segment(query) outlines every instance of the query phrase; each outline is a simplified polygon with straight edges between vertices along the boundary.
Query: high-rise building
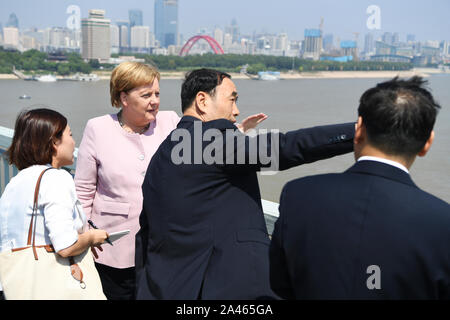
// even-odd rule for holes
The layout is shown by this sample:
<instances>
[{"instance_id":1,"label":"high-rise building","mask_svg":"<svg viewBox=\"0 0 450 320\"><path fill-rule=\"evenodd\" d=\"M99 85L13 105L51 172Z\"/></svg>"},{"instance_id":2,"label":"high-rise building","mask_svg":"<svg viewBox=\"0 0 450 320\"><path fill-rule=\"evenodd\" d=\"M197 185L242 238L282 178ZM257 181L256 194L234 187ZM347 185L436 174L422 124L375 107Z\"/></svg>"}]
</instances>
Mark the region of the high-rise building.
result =
<instances>
[{"instance_id":1,"label":"high-rise building","mask_svg":"<svg viewBox=\"0 0 450 320\"><path fill-rule=\"evenodd\" d=\"M136 9L132 9L134 10L129 10L129 16L130 28L134 27L135 26L143 26L143 15L142 10Z\"/></svg>"},{"instance_id":2,"label":"high-rise building","mask_svg":"<svg viewBox=\"0 0 450 320\"><path fill-rule=\"evenodd\" d=\"M227 32L224 36L223 48L225 52L226 54L227 52L230 48L232 44L232 35L228 33Z\"/></svg>"},{"instance_id":3,"label":"high-rise building","mask_svg":"<svg viewBox=\"0 0 450 320\"><path fill-rule=\"evenodd\" d=\"M392 39L392 45L398 46L400 45L399 32L398 34L397 32L393 34Z\"/></svg>"},{"instance_id":4,"label":"high-rise building","mask_svg":"<svg viewBox=\"0 0 450 320\"><path fill-rule=\"evenodd\" d=\"M382 36L382 42L386 43L384 44L392 45L393 43L394 37L393 39L393 34L389 32L385 32Z\"/></svg>"},{"instance_id":5,"label":"high-rise building","mask_svg":"<svg viewBox=\"0 0 450 320\"><path fill-rule=\"evenodd\" d=\"M326 52L328 52L332 50L333 48L334 39L333 34L325 34L323 40L323 47Z\"/></svg>"},{"instance_id":6,"label":"high-rise building","mask_svg":"<svg viewBox=\"0 0 450 320\"><path fill-rule=\"evenodd\" d=\"M217 27L214 31L214 38L219 44L219 45L223 46L224 38L224 33L222 29L218 28Z\"/></svg>"},{"instance_id":7,"label":"high-rise building","mask_svg":"<svg viewBox=\"0 0 450 320\"><path fill-rule=\"evenodd\" d=\"M275 40L275 50L279 50L282 52L286 53L286 52L288 49L288 37L287 33L282 33L278 35Z\"/></svg>"},{"instance_id":8,"label":"high-rise building","mask_svg":"<svg viewBox=\"0 0 450 320\"><path fill-rule=\"evenodd\" d=\"M150 30L148 26L136 26L131 28L131 49L136 52L144 52L148 50L150 46Z\"/></svg>"},{"instance_id":9,"label":"high-rise building","mask_svg":"<svg viewBox=\"0 0 450 320\"><path fill-rule=\"evenodd\" d=\"M9 16L9 18L6 24L6 27L10 27L19 28L19 21L15 13L11 13Z\"/></svg>"},{"instance_id":10,"label":"high-rise building","mask_svg":"<svg viewBox=\"0 0 450 320\"><path fill-rule=\"evenodd\" d=\"M111 48L113 49L114 53L118 53L119 51L120 42L119 33L120 33L119 28L117 25L110 25L110 39Z\"/></svg>"},{"instance_id":11,"label":"high-rise building","mask_svg":"<svg viewBox=\"0 0 450 320\"><path fill-rule=\"evenodd\" d=\"M240 38L240 29L235 18L233 18L231 24L231 25L226 28L226 33L228 33L232 35L232 42L234 43L239 42Z\"/></svg>"},{"instance_id":12,"label":"high-rise building","mask_svg":"<svg viewBox=\"0 0 450 320\"><path fill-rule=\"evenodd\" d=\"M49 46L52 48L57 49L64 48L68 48L72 46L72 40L74 39L74 35L70 29L58 27L55 27L51 29L49 42Z\"/></svg>"},{"instance_id":13,"label":"high-rise building","mask_svg":"<svg viewBox=\"0 0 450 320\"><path fill-rule=\"evenodd\" d=\"M51 28L47 28L43 30L43 39L42 43L45 50L49 49L50 45L51 37Z\"/></svg>"},{"instance_id":14,"label":"high-rise building","mask_svg":"<svg viewBox=\"0 0 450 320\"><path fill-rule=\"evenodd\" d=\"M23 50L25 51L33 49L38 49L38 44L35 38L25 35L23 37L22 35Z\"/></svg>"},{"instance_id":15,"label":"high-rise building","mask_svg":"<svg viewBox=\"0 0 450 320\"><path fill-rule=\"evenodd\" d=\"M5 27L3 30L4 39L3 40L4 45L8 47L18 48L19 44L19 32L18 28L14 27Z\"/></svg>"},{"instance_id":16,"label":"high-rise building","mask_svg":"<svg viewBox=\"0 0 450 320\"><path fill-rule=\"evenodd\" d=\"M155 34L152 32L150 32L149 37L149 44L151 48L155 48L156 46L156 41Z\"/></svg>"},{"instance_id":17,"label":"high-rise building","mask_svg":"<svg viewBox=\"0 0 450 320\"><path fill-rule=\"evenodd\" d=\"M122 20L120 21L116 21L116 23L119 28L119 43L120 51L124 52L128 51L130 44L130 38L131 34L130 25L129 21L126 21Z\"/></svg>"},{"instance_id":18,"label":"high-rise building","mask_svg":"<svg viewBox=\"0 0 450 320\"><path fill-rule=\"evenodd\" d=\"M449 56L450 54L450 42L446 41L442 41L444 42L441 42L441 49L444 56Z\"/></svg>"},{"instance_id":19,"label":"high-rise building","mask_svg":"<svg viewBox=\"0 0 450 320\"><path fill-rule=\"evenodd\" d=\"M82 30L82 58L90 60L95 59L102 61L106 61L110 59L111 46L110 45L110 20L105 18L105 10L89 10L89 17L81 20Z\"/></svg>"},{"instance_id":20,"label":"high-rise building","mask_svg":"<svg viewBox=\"0 0 450 320\"><path fill-rule=\"evenodd\" d=\"M159 42L161 46L166 48L170 45L177 45L178 35L178 0L155 0L155 32L156 38Z\"/></svg>"},{"instance_id":21,"label":"high-rise building","mask_svg":"<svg viewBox=\"0 0 450 320\"><path fill-rule=\"evenodd\" d=\"M341 45L341 51L343 56L352 56L352 60L358 60L358 50L356 41L352 41L346 40L348 41L341 41L340 47Z\"/></svg>"},{"instance_id":22,"label":"high-rise building","mask_svg":"<svg viewBox=\"0 0 450 320\"><path fill-rule=\"evenodd\" d=\"M364 51L366 55L370 54L375 52L375 44L374 37L372 33L368 33L367 35L366 33L365 40Z\"/></svg>"},{"instance_id":23,"label":"high-rise building","mask_svg":"<svg viewBox=\"0 0 450 320\"><path fill-rule=\"evenodd\" d=\"M322 33L320 29L305 29L305 37L303 47L303 58L307 59L318 60L319 60L322 49Z\"/></svg>"}]
</instances>

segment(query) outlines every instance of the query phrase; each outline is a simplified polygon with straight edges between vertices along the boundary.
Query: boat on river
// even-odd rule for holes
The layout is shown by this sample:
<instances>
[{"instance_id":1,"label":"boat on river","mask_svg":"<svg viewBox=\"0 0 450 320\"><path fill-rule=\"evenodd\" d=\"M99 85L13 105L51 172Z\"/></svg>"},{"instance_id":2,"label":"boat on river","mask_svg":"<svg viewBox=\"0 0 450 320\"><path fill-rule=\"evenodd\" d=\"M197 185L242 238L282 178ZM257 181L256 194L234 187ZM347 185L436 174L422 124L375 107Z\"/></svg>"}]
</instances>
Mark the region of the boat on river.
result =
<instances>
[{"instance_id":1,"label":"boat on river","mask_svg":"<svg viewBox=\"0 0 450 320\"><path fill-rule=\"evenodd\" d=\"M56 82L57 80L58 79L54 76L49 74L48 75L44 75L42 76L36 77L36 80L40 82Z\"/></svg>"},{"instance_id":2,"label":"boat on river","mask_svg":"<svg viewBox=\"0 0 450 320\"><path fill-rule=\"evenodd\" d=\"M97 74L82 74L78 73L72 76L63 78L62 80L65 81L74 81L91 82L95 82L100 80L100 79Z\"/></svg>"},{"instance_id":3,"label":"boat on river","mask_svg":"<svg viewBox=\"0 0 450 320\"><path fill-rule=\"evenodd\" d=\"M266 71L262 71L258 72L258 80L272 81L279 80L280 78L280 72Z\"/></svg>"}]
</instances>

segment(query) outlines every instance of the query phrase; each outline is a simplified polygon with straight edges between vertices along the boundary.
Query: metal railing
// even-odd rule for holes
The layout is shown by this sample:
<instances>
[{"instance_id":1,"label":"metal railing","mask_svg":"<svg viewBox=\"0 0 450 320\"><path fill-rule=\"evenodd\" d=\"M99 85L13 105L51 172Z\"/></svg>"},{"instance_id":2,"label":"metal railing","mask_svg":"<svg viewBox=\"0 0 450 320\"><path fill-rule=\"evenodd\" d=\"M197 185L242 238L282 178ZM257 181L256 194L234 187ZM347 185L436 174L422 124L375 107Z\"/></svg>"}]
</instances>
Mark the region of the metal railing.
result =
<instances>
[{"instance_id":1,"label":"metal railing","mask_svg":"<svg viewBox=\"0 0 450 320\"><path fill-rule=\"evenodd\" d=\"M11 178L15 176L18 172L17 167L9 165L8 160L5 153L7 149L11 143L14 131L11 129L0 126L0 195L2 194L6 186L9 182ZM278 210L278 204L276 203L265 200L262 200L263 210L267 227L269 234L272 234L275 222L279 215ZM77 158L78 149L76 148L74 153L75 157L74 164L70 166L65 168L73 175L75 174L75 170Z\"/></svg>"},{"instance_id":2,"label":"metal railing","mask_svg":"<svg viewBox=\"0 0 450 320\"><path fill-rule=\"evenodd\" d=\"M11 142L13 135L14 131L11 129L3 127L0 127L0 194L2 194L7 184L13 176L15 176L18 172L17 168L9 165L8 160L5 153Z\"/></svg>"}]
</instances>

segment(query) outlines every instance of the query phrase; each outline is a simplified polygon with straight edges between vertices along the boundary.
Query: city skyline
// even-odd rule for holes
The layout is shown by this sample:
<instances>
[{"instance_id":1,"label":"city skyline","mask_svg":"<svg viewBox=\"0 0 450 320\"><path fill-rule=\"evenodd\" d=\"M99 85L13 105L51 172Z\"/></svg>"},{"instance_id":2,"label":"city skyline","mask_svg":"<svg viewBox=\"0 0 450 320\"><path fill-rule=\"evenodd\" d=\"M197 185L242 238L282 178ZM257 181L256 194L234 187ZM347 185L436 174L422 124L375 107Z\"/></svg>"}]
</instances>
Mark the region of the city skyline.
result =
<instances>
[{"instance_id":1,"label":"city skyline","mask_svg":"<svg viewBox=\"0 0 450 320\"><path fill-rule=\"evenodd\" d=\"M342 40L352 40L355 32L360 33L359 42L360 47L364 40L364 34L372 32L378 37L387 32L398 32L402 41L406 41L407 34L414 34L417 41L436 40L450 40L450 20L446 17L450 12L450 0L434 0L432 5L419 1L399 0L395 1L381 0L376 1L358 0L342 0L338 2L334 0L319 0L313 3L305 3L283 0L275 2L262 0L249 0L243 1L231 0L227 2L210 0L179 0L179 33L183 35L185 41L202 29L212 32L215 27L224 28L230 25L232 20L236 20L242 34L250 35L254 33L287 33L290 39L300 40L304 38L304 30L308 28L318 28L322 17L324 18L324 34L331 33ZM54 27L64 27L69 16L66 10L71 5L78 5L81 10L81 18L87 18L89 9L102 9L106 11L106 17L114 23L119 20L128 20L129 10L138 9L143 11L143 26L149 26L154 33L154 0L143 1L131 0L126 2L99 0L38 0L17 0L13 2L0 4L0 22L4 28L11 13L15 13L19 21L19 29L22 30L33 27L41 28ZM381 9L381 28L377 30L369 30L366 23L370 16L366 11L370 5L375 5Z\"/></svg>"}]
</instances>

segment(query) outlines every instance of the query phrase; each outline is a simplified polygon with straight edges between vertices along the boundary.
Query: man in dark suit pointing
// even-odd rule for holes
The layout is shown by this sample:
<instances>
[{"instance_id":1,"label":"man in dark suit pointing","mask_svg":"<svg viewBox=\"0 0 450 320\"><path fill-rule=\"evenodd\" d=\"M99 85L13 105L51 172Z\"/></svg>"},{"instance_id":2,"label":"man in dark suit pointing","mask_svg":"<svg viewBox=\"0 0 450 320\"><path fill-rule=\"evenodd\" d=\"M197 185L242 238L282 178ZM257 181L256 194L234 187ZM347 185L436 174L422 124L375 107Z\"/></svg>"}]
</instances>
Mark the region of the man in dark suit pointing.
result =
<instances>
[{"instance_id":1,"label":"man in dark suit pointing","mask_svg":"<svg viewBox=\"0 0 450 320\"><path fill-rule=\"evenodd\" d=\"M378 85L364 93L360 100L359 115L354 142L354 150L357 163L344 173L307 177L290 182L284 187L280 202L280 217L276 223L270 250L270 273L272 289L281 296L288 299L450 299L450 205L418 188L411 179L409 170L417 156L425 156L433 142L434 136L433 128L439 107L428 90L424 86L425 81L417 76L407 81L395 79Z\"/></svg>"},{"instance_id":2,"label":"man in dark suit pointing","mask_svg":"<svg viewBox=\"0 0 450 320\"><path fill-rule=\"evenodd\" d=\"M144 200L140 221L141 228L136 239L137 299L251 299L276 297L270 289L268 252L269 240L262 210L261 199L256 172L263 169L280 170L346 153L351 152L355 123L319 127L294 131L283 134L277 132L262 134L251 137L242 134L234 124L239 113L236 103L238 96L237 89L229 75L218 71L202 69L188 73L182 87L182 108L184 115L177 127L161 145L151 160L142 188Z\"/></svg>"}]
</instances>

